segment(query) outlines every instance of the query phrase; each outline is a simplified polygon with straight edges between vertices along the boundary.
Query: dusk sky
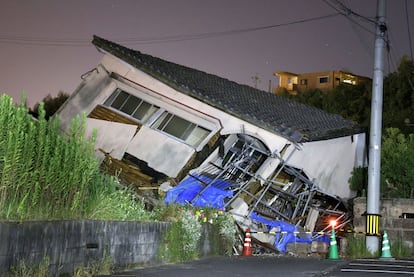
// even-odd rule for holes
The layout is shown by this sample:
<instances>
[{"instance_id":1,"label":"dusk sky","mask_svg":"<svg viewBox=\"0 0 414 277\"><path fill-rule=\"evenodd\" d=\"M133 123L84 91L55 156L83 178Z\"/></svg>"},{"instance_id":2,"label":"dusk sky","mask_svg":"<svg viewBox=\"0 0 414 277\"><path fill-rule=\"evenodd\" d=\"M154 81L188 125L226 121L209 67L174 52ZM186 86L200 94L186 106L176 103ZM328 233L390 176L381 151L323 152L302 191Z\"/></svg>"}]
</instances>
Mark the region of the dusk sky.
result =
<instances>
[{"instance_id":1,"label":"dusk sky","mask_svg":"<svg viewBox=\"0 0 414 277\"><path fill-rule=\"evenodd\" d=\"M38 0L34 1L14 0L0 0L0 93L6 93L19 102L22 91L26 92L30 107L49 94L55 97L60 90L71 94L81 82L80 76L97 65L102 56L91 43L94 34L142 52L226 78L244 84L254 86L254 76L259 77L258 89L268 90L269 80L275 85L277 78L272 74L276 71L288 71L296 73L315 72L329 70L347 70L359 75L371 77L373 72L375 20L377 0L167 0ZM410 41L414 42L414 0L387 0L387 19L391 52L385 59L385 75L393 71L403 55L411 56ZM344 6L350 9L347 17L343 14Z\"/></svg>"}]
</instances>

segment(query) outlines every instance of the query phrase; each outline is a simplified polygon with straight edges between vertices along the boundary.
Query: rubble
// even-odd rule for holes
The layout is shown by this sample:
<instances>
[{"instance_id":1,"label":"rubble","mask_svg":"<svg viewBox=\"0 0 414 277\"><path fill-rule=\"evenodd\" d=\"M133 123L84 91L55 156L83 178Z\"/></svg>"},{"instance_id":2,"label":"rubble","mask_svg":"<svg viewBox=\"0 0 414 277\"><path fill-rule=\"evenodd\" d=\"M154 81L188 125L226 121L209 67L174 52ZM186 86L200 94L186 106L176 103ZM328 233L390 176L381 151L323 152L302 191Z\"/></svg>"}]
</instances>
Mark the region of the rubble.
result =
<instances>
[{"instance_id":1,"label":"rubble","mask_svg":"<svg viewBox=\"0 0 414 277\"><path fill-rule=\"evenodd\" d=\"M226 154L195 169L180 183L174 188L167 192L166 203L179 203L197 206L206 206L222 208L231 213L242 230L250 229L255 240L280 252L287 252L286 246L290 243L308 243L311 250L311 242L328 242L324 232L330 232L329 221L334 218L338 223L337 228L341 228L351 221L347 209L341 199L320 190L316 184L307 178L306 174L299 169L289 166L288 160L281 157L276 157L281 161L270 179L263 179L255 170L260 166L262 161L272 155L263 149L255 140L242 138L230 148Z\"/></svg>"}]
</instances>

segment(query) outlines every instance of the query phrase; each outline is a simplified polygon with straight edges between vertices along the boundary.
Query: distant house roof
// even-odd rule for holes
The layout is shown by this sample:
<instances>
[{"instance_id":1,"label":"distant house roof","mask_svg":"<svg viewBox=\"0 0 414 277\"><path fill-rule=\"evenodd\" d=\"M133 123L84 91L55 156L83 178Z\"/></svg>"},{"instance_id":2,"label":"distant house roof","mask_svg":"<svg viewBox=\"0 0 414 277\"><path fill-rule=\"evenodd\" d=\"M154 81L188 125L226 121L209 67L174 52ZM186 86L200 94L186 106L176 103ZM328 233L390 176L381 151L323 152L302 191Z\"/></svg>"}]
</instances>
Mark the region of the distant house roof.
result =
<instances>
[{"instance_id":1,"label":"distant house roof","mask_svg":"<svg viewBox=\"0 0 414 277\"><path fill-rule=\"evenodd\" d=\"M94 35L92 43L100 49L122 60L179 91L243 120L296 142L314 141L344 136L363 132L360 127L354 122L345 119L339 115L331 114L316 108L302 104L280 96L231 81L227 79L185 66L174 63L133 50Z\"/></svg>"}]
</instances>

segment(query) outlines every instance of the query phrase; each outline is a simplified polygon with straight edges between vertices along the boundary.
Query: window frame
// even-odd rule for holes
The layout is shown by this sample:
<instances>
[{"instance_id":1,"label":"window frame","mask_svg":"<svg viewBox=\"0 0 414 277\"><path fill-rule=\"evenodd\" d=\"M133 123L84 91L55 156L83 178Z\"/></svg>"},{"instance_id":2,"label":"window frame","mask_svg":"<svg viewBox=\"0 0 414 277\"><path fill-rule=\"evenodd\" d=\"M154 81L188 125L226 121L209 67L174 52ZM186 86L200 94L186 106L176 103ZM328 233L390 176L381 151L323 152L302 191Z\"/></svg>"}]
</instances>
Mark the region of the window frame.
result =
<instances>
[{"instance_id":1,"label":"window frame","mask_svg":"<svg viewBox=\"0 0 414 277\"><path fill-rule=\"evenodd\" d=\"M109 97L104 100L103 105L127 116L143 124L147 123L161 108L159 106L155 105L120 88L116 88ZM123 109L126 105L129 99L133 99L134 98L139 100L139 104L135 107L131 113L129 113ZM143 104L148 104L149 108L145 111L144 115L140 118L134 116ZM122 93L127 95L122 104L114 106L112 105L118 100L118 96Z\"/></svg>"},{"instance_id":2,"label":"window frame","mask_svg":"<svg viewBox=\"0 0 414 277\"><path fill-rule=\"evenodd\" d=\"M319 84L325 84L329 83L329 76L320 76L319 78L318 76Z\"/></svg>"},{"instance_id":3,"label":"window frame","mask_svg":"<svg viewBox=\"0 0 414 277\"><path fill-rule=\"evenodd\" d=\"M117 86L113 91L110 96L103 101L103 105L136 121L154 130L162 133L179 141L195 148L198 148L211 134L214 131L201 125L188 120L183 117L171 112L166 109L145 100ZM134 109L122 110L126 106L129 99L138 99L141 101ZM146 104L150 105L141 119L134 116L141 106ZM174 129L168 130L168 128L174 128L174 122L179 123L181 120L181 124L187 124L180 134L179 130L176 134ZM115 106L111 106L117 101L117 97L122 94L124 95L124 99L122 103L119 103ZM152 112L151 110L155 108Z\"/></svg>"},{"instance_id":4,"label":"window frame","mask_svg":"<svg viewBox=\"0 0 414 277\"><path fill-rule=\"evenodd\" d=\"M212 130L183 118L184 117L179 116L164 109L162 112L158 113L158 115L153 121L150 125L151 128L160 132L176 139L193 147L197 147L211 134ZM178 120L187 124L184 128L180 135L168 130L173 126L169 126L176 122ZM202 132L202 136L196 136L196 133L200 131Z\"/></svg>"}]
</instances>

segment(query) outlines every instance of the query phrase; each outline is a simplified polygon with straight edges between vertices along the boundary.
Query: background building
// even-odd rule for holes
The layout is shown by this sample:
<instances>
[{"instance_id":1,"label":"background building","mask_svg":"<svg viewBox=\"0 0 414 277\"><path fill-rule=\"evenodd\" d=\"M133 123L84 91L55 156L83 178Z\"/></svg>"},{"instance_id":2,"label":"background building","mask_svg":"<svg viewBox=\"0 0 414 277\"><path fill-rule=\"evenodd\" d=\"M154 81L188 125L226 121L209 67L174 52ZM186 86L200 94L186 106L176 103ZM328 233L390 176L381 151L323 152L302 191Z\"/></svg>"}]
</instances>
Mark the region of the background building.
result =
<instances>
[{"instance_id":1,"label":"background building","mask_svg":"<svg viewBox=\"0 0 414 277\"><path fill-rule=\"evenodd\" d=\"M342 84L358 85L364 83L371 82L371 78L355 75L351 73L343 71L333 71L315 72L298 74L284 71L274 72L274 75L279 78L279 86L273 91L276 92L282 89L286 89L289 93L293 94L300 93L310 90L314 89L318 89L324 91L328 91L333 89L339 85Z\"/></svg>"}]
</instances>

